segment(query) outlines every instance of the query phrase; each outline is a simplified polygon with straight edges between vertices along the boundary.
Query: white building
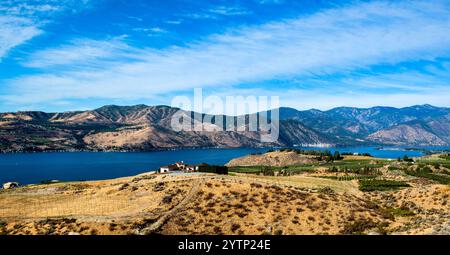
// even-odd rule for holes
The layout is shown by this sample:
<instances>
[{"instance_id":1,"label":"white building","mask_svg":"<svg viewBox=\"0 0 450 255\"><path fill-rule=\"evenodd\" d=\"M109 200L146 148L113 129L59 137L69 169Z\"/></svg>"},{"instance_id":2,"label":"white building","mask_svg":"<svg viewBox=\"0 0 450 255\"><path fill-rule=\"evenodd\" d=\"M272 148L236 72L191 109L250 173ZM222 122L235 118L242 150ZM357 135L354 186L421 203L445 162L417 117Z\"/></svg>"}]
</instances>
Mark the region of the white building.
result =
<instances>
[{"instance_id":1,"label":"white building","mask_svg":"<svg viewBox=\"0 0 450 255\"><path fill-rule=\"evenodd\" d=\"M160 173L166 173L171 171L178 170L179 168L176 164L172 164L172 165L165 166L161 166L159 170Z\"/></svg>"}]
</instances>

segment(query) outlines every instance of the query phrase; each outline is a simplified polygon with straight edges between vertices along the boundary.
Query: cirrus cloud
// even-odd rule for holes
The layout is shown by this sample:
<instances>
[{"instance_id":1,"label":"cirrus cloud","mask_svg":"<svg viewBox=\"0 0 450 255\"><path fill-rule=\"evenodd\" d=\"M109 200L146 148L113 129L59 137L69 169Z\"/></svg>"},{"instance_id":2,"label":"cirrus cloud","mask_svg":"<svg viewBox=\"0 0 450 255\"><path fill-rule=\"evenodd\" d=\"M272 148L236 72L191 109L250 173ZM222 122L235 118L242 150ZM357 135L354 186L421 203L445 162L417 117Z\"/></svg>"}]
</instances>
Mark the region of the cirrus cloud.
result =
<instances>
[{"instance_id":1,"label":"cirrus cloud","mask_svg":"<svg viewBox=\"0 0 450 255\"><path fill-rule=\"evenodd\" d=\"M88 4L89 0L76 1L74 0L60 0L62 1L52 0L24 1L13 0L2 0L0 3L0 61L12 49L43 33L43 27L51 20L53 15L68 10L74 11Z\"/></svg>"},{"instance_id":2,"label":"cirrus cloud","mask_svg":"<svg viewBox=\"0 0 450 255\"><path fill-rule=\"evenodd\" d=\"M10 103L31 102L35 103L51 100L81 99L92 98L132 100L138 98L152 98L159 94L172 93L197 87L213 88L226 86L231 87L246 83L262 82L266 80L295 78L300 79L324 76L332 74L344 74L375 65L397 65L404 62L425 60L434 62L437 58L450 56L450 8L447 1L426 2L422 1L377 1L337 7L292 19L266 23L262 25L241 27L234 29L222 34L215 34L182 47L167 47L162 49L133 47L127 44L125 39L111 42L108 38L106 49L98 46L106 43L87 39L84 45L70 44L43 50L32 55L23 65L40 69L41 74L25 76L14 79L8 83L9 93L0 97ZM361 80L352 81L347 79L342 81L342 86L352 87ZM360 85L366 87L374 86L370 79L365 79ZM425 82L417 85L423 88L429 87L433 93L433 84ZM389 83L393 86L405 86L405 84ZM76 58L71 55L75 52L79 53Z\"/></svg>"}]
</instances>

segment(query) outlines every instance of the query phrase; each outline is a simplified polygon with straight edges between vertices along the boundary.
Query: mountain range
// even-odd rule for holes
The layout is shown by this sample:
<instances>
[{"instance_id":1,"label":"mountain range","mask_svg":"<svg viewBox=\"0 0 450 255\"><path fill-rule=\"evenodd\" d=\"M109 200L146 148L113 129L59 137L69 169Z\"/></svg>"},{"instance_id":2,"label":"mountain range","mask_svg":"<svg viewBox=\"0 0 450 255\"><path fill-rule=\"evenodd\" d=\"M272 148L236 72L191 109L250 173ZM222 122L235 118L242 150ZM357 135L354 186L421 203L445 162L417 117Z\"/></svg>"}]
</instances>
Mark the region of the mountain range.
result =
<instances>
[{"instance_id":1,"label":"mountain range","mask_svg":"<svg viewBox=\"0 0 450 255\"><path fill-rule=\"evenodd\" d=\"M421 105L402 108L386 107L359 108L347 107L340 107L325 111L313 109L302 111L291 108L279 108L280 123L278 140L272 143L263 143L259 140L265 131L248 131L248 122L243 123L245 131L174 131L171 127L171 121L174 114L182 114L193 126L200 118L209 120L204 126L214 128L219 118L228 118L236 122L237 118L232 116L197 114L167 106L149 106L145 105L125 106L108 105L94 110L50 113L31 111L0 113L0 151L5 152L23 151L94 150L144 151L164 149L212 147L243 147L288 146L301 145L305 146L324 145L413 145L427 146L450 144L450 108ZM247 120L255 116L247 115L243 117Z\"/></svg>"}]
</instances>

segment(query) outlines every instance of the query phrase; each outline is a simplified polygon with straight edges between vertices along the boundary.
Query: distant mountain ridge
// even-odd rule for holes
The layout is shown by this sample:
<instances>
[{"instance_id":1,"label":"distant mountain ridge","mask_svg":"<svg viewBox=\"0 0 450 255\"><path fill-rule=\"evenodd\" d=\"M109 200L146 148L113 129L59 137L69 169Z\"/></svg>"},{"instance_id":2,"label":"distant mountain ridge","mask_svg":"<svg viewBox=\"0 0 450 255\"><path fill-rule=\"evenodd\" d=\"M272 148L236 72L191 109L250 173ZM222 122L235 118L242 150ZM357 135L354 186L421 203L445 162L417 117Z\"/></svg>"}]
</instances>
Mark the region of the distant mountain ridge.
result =
<instances>
[{"instance_id":1,"label":"distant mountain ridge","mask_svg":"<svg viewBox=\"0 0 450 255\"><path fill-rule=\"evenodd\" d=\"M438 107L426 104L400 108L378 106L370 108L338 107L327 111L313 110L300 111L290 108L280 108L280 119L293 119L301 122L307 126L322 133L330 135L342 143L373 142L385 144L410 145L445 145L450 143L450 108ZM409 127L403 130L404 136L400 137L393 137L397 132L391 132L402 127ZM415 121L422 123L418 126Z\"/></svg>"},{"instance_id":2,"label":"distant mountain ridge","mask_svg":"<svg viewBox=\"0 0 450 255\"><path fill-rule=\"evenodd\" d=\"M184 131L176 132L170 128L172 116L180 111L192 124L200 120L195 119L194 112L185 111L167 106L149 106L145 105L125 106L108 105L94 110L51 113L32 111L9 113L0 113L0 151L42 151L65 150L136 150L141 151L161 149L212 147L248 147L326 144L336 145L379 144L414 145L450 145L450 108L421 105L402 108L386 107L358 108L340 107L325 111L313 109L304 111L284 107L280 108L279 140L269 144L261 143L260 139L263 131L248 131L248 122L245 124L247 131L242 132L230 131ZM215 128L214 120L220 118L230 118L236 121L236 117L219 115L215 116L198 114L213 121L206 123L206 127Z\"/></svg>"}]
</instances>

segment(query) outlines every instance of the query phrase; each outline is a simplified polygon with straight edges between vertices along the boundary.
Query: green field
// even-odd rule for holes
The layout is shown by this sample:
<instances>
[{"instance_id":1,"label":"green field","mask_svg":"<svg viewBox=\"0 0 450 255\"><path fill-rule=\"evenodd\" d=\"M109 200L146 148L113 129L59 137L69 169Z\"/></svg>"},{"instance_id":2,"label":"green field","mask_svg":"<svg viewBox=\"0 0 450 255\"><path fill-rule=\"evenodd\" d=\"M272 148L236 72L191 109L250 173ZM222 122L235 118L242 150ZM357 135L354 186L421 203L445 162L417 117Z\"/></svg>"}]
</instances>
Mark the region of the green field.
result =
<instances>
[{"instance_id":1,"label":"green field","mask_svg":"<svg viewBox=\"0 0 450 255\"><path fill-rule=\"evenodd\" d=\"M360 186L360 190L364 191L381 190L390 190L409 186L406 182L402 182L383 180L378 180L382 175L380 168L387 166L389 171L401 171L408 175L431 180L438 183L446 185L450 185L450 156L447 154L444 155L420 158L415 162L391 161L380 159L353 159L337 160L329 162L322 161L316 163L293 166L278 167L272 166L246 166L230 167L228 171L237 173L260 174L270 176L278 175L287 176L304 173L314 173L319 167L326 168L328 173L336 173L336 176L332 175L324 176L318 175L312 177L341 181L359 180ZM440 171L432 170L436 169Z\"/></svg>"},{"instance_id":2,"label":"green field","mask_svg":"<svg viewBox=\"0 0 450 255\"><path fill-rule=\"evenodd\" d=\"M380 191L393 190L398 189L404 187L409 187L411 186L407 183L402 181L384 180L376 180L372 179L374 180L360 180L359 183L359 189L362 191Z\"/></svg>"}]
</instances>

